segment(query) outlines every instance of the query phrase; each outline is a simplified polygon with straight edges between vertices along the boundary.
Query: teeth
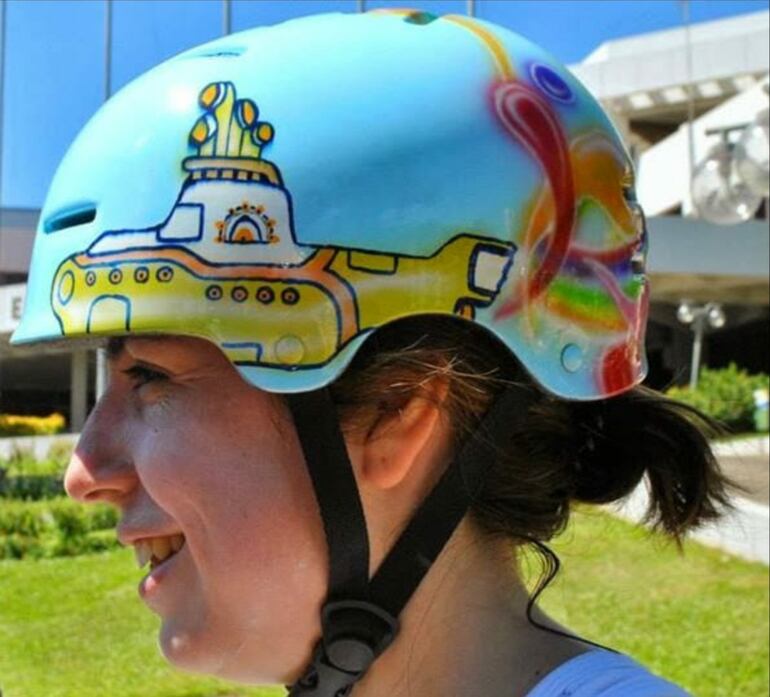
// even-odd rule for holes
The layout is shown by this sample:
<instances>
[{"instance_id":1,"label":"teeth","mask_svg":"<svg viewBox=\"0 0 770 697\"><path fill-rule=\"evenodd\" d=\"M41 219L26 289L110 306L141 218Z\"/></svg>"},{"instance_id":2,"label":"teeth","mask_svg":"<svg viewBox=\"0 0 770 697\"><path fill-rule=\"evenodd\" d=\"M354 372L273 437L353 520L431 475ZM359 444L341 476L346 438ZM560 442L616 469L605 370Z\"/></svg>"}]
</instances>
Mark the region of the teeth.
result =
<instances>
[{"instance_id":1,"label":"teeth","mask_svg":"<svg viewBox=\"0 0 770 697\"><path fill-rule=\"evenodd\" d=\"M138 567L141 568L145 566L151 559L152 553L150 542L146 540L141 540L134 543L135 555Z\"/></svg>"},{"instance_id":2,"label":"teeth","mask_svg":"<svg viewBox=\"0 0 770 697\"><path fill-rule=\"evenodd\" d=\"M180 550L186 541L183 534L175 534L170 536L147 538L134 542L135 555L138 567L142 569L149 561L154 566Z\"/></svg>"},{"instance_id":3,"label":"teeth","mask_svg":"<svg viewBox=\"0 0 770 697\"><path fill-rule=\"evenodd\" d=\"M168 537L161 537L157 538L152 538L151 542L152 552L155 561L161 562L170 555L171 551L170 541Z\"/></svg>"}]
</instances>

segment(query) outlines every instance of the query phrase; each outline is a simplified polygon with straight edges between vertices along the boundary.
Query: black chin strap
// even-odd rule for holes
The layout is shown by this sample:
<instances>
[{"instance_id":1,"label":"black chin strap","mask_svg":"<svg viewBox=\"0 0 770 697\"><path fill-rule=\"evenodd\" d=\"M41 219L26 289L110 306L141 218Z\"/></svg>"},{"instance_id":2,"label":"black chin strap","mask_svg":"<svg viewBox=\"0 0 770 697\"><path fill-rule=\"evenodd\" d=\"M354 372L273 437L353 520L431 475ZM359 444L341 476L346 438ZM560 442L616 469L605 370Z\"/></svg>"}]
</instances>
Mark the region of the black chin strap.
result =
<instances>
[{"instance_id":1,"label":"black chin strap","mask_svg":"<svg viewBox=\"0 0 770 697\"><path fill-rule=\"evenodd\" d=\"M329 596L322 610L322 636L315 649L312 661L301 678L289 690L289 697L346 697L375 660L391 644L398 632L398 617L481 490L487 470L495 458L495 449L501 446L510 430L512 420L523 417L533 398L533 392L523 387L511 386L498 396L479 426L428 496L369 583L369 548L366 524L357 486L331 398L327 389L287 396L320 508L328 544L330 564Z\"/></svg>"}]
</instances>

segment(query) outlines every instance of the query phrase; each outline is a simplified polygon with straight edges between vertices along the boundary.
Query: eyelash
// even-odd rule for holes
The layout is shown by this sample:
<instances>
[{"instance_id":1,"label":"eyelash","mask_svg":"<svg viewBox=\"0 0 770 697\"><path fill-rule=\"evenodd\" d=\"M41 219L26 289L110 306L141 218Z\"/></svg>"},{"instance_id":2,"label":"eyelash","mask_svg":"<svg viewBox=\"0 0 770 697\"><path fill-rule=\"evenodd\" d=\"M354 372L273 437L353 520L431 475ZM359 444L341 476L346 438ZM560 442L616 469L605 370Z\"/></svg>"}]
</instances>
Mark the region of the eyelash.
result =
<instances>
[{"instance_id":1,"label":"eyelash","mask_svg":"<svg viewBox=\"0 0 770 697\"><path fill-rule=\"evenodd\" d=\"M130 379L134 383L133 388L138 389L145 385L156 382L161 382L166 380L167 376L160 372L141 365L135 365L123 371Z\"/></svg>"}]
</instances>

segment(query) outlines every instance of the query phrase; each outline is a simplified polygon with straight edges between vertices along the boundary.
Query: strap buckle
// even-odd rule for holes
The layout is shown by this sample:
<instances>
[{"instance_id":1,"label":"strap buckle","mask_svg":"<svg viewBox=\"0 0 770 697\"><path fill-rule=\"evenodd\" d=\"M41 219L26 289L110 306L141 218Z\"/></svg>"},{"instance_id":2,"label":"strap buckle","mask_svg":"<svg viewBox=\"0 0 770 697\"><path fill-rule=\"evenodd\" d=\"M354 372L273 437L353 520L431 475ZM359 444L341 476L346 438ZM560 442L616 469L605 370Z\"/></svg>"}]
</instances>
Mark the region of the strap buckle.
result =
<instances>
[{"instance_id":1,"label":"strap buckle","mask_svg":"<svg viewBox=\"0 0 770 697\"><path fill-rule=\"evenodd\" d=\"M368 601L330 601L322 608L322 622L323 636L316 646L312 662L301 679L291 688L290 697L344 697L350 694L353 686L365 673L376 658L380 656L392 642L399 630L398 620L384 610Z\"/></svg>"}]
</instances>

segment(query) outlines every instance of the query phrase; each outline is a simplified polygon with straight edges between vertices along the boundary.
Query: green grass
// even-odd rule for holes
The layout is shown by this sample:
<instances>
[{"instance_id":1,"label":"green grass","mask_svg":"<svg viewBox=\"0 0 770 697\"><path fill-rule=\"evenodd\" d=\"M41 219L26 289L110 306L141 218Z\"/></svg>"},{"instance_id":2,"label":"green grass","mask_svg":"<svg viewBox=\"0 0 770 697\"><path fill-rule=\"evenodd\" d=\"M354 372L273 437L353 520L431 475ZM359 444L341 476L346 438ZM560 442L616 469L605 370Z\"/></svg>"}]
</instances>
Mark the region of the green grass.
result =
<instances>
[{"instance_id":1,"label":"green grass","mask_svg":"<svg viewBox=\"0 0 770 697\"><path fill-rule=\"evenodd\" d=\"M130 550L121 549L105 553L71 558L0 562L0 688L4 697L186 697L238 696L273 697L284 694L285 690L249 688L183 674L168 666L160 656L155 641L159 621L140 603L136 590L140 575Z\"/></svg>"},{"instance_id":2,"label":"green grass","mask_svg":"<svg viewBox=\"0 0 770 697\"><path fill-rule=\"evenodd\" d=\"M673 544L660 537L594 510L582 512L554 546L563 563L563 570L540 602L545 610L583 636L628 653L654 671L679 684L698 697L767 697L770 681L769 575L767 567L739 560L729 555L688 541L682 556Z\"/></svg>"},{"instance_id":3,"label":"green grass","mask_svg":"<svg viewBox=\"0 0 770 697\"><path fill-rule=\"evenodd\" d=\"M679 683L698 697L765 697L768 693L768 570L760 565L746 563L695 544L686 544L686 556L680 557L674 548L640 530L592 510L578 514L573 525L554 545L565 565L562 572L543 597L542 605L559 620L589 638L629 653L658 673ZM102 554L63 559L0 562L0 684L4 697L213 697L217 695L273 697L285 694L282 689L245 688L214 680L184 675L165 665L155 646L157 621L143 606L135 593L139 575L129 550L118 550Z\"/></svg>"}]
</instances>

